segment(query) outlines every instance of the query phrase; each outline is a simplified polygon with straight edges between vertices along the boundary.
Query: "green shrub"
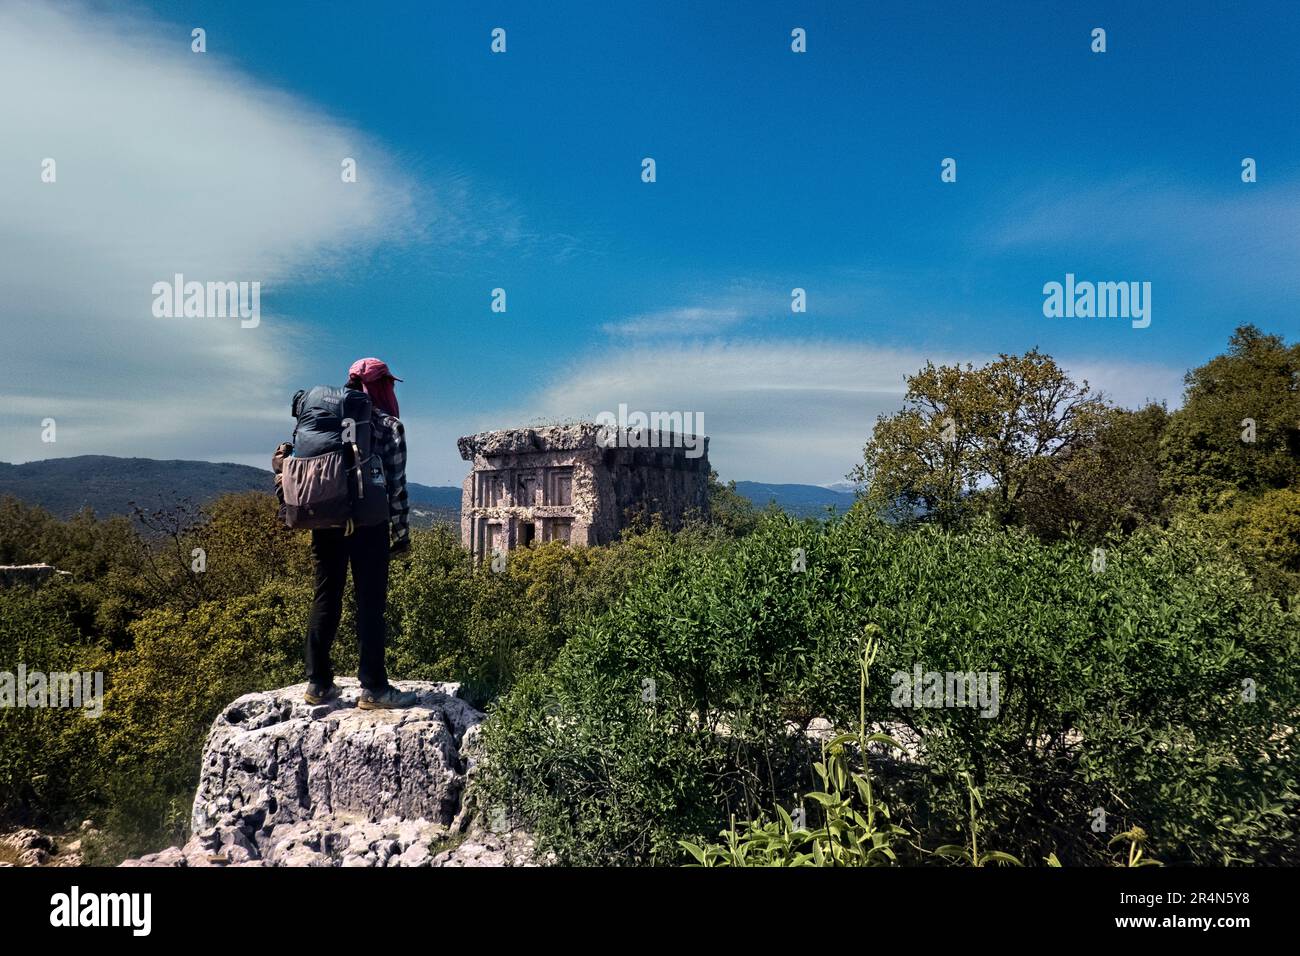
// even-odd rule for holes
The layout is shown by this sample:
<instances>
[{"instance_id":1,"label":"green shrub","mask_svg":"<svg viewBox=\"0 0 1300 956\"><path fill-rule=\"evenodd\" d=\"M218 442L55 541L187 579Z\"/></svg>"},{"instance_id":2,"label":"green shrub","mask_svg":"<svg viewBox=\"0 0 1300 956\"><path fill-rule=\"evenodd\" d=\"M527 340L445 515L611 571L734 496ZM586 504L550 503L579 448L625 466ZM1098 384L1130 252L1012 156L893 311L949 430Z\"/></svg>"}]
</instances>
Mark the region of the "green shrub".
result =
<instances>
[{"instance_id":1,"label":"green shrub","mask_svg":"<svg viewBox=\"0 0 1300 956\"><path fill-rule=\"evenodd\" d=\"M1235 494L1221 511L1207 514L1188 513L1179 517L1180 522L1221 538L1248 569L1260 587L1284 602L1300 602L1300 486L1293 488L1274 489L1255 494Z\"/></svg>"},{"instance_id":2,"label":"green shrub","mask_svg":"<svg viewBox=\"0 0 1300 956\"><path fill-rule=\"evenodd\" d=\"M502 699L489 726L487 798L513 805L564 858L579 862L673 862L678 840L706 840L736 818L753 819L814 785L800 730L815 715L844 728L857 720L857 638L868 624L880 628L883 647L868 702L867 721L919 737L923 763L895 768L883 785L899 821L931 846L958 841L968 826L970 786L983 795L981 827L995 844L1034 861L1054 853L1067 863L1107 863L1109 835L1141 824L1168 862L1295 861L1296 844L1297 617L1257 592L1240 566L1213 541L1192 535L1152 531L1110 543L1104 572L1094 572L1092 552L1070 541L1047 544L1025 533L982 525L951 533L930 526L904 532L857 512L825 526L768 516L756 532L735 544L705 548L665 547L621 601L567 644L552 670ZM920 664L924 671L990 671L1001 675L1000 710L992 720L968 708L898 708L891 705L889 676ZM797 547L805 551L807 571L791 570ZM641 701L645 679L654 681L654 703Z\"/></svg>"},{"instance_id":3,"label":"green shrub","mask_svg":"<svg viewBox=\"0 0 1300 956\"><path fill-rule=\"evenodd\" d=\"M301 681L304 624L311 593L310 586L276 584L231 600L206 602L187 612L165 609L150 612L132 626L133 644L131 650L117 653L111 663L110 682L101 726L103 751L109 766L147 772L162 784L192 785L208 726L223 707L239 695ZM348 642L344 632L339 643Z\"/></svg>"},{"instance_id":4,"label":"green shrub","mask_svg":"<svg viewBox=\"0 0 1300 956\"><path fill-rule=\"evenodd\" d=\"M22 708L0 706L0 821L61 824L93 795L97 758L94 720L77 708ZM0 670L16 676L21 665L27 672L64 673L104 670L106 655L96 645L84 641L71 619L70 607L75 603L69 585L59 581L38 590L24 587L0 590ZM25 693L26 687L16 687L17 693Z\"/></svg>"},{"instance_id":5,"label":"green shrub","mask_svg":"<svg viewBox=\"0 0 1300 956\"><path fill-rule=\"evenodd\" d=\"M681 845L700 866L868 866L896 864L899 858L895 849L907 832L891 822L889 808L876 799L868 765L870 746L902 746L883 733L868 733L866 725L866 695L871 669L879 653L878 630L872 626L865 632L860 663L859 717L857 734L841 733L822 746L822 759L813 766L821 788L801 796L794 816L778 805L772 819L749 820L741 830L734 825L722 834L726 843L701 846L682 840ZM855 745L861 771L853 771L849 761L849 748ZM809 806L819 820L811 829L806 825ZM981 860L977 850L972 851L973 859Z\"/></svg>"},{"instance_id":6,"label":"green shrub","mask_svg":"<svg viewBox=\"0 0 1300 956\"><path fill-rule=\"evenodd\" d=\"M569 548L556 541L510 552L504 571L493 571L488 561L474 565L453 529L441 527L414 534L411 558L393 565L389 605L389 672L396 678L461 681L467 684L472 699L481 704L491 700L520 677L550 664L576 627L611 605L639 572L658 542L672 537L660 529L645 531L605 548Z\"/></svg>"}]
</instances>

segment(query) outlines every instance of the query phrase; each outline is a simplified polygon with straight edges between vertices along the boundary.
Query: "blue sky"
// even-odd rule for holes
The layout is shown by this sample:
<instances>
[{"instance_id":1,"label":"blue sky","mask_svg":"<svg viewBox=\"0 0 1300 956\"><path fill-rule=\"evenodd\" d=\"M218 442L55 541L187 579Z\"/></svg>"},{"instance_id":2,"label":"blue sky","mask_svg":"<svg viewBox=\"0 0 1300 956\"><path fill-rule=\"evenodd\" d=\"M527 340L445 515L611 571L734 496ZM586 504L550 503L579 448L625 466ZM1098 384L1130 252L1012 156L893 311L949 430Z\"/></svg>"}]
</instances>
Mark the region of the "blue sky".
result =
<instances>
[{"instance_id":1,"label":"blue sky","mask_svg":"<svg viewBox=\"0 0 1300 956\"><path fill-rule=\"evenodd\" d=\"M928 359L971 362L1037 345L1123 403L1178 399L1182 372L1219 351L1240 321L1296 338L1300 224L1300 6L1294 3L871 2L859 3L171 3L38 7L0 4L0 76L27 93L0 106L0 199L19 211L0 232L8 251L6 337L26 340L0 385L7 461L99 452L259 463L289 428L287 399L298 386L340 378L353 357L380 355L407 381L399 386L415 481L457 484L464 473L453 440L470 431L630 408L703 412L714 466L725 478L833 483L855 463L876 415L899 407L904 376ZM149 315L148 286L184 268L188 278L262 281L262 324L243 331L215 319L162 320ZM1044 318L1042 286L1070 272L1085 280L1151 282L1153 322ZM40 184L38 163L59 157L59 184ZM342 156L358 159L358 184L338 180ZM807 289L808 312L790 313L791 288ZM190 28L206 29L208 53L190 52ZM59 421L58 442L40 443L40 420ZM1259 182L1241 183L1241 158L1257 160ZM507 30L507 53L490 53L492 28ZM807 30L807 54L790 51L792 28ZM939 181L944 157L957 159L957 182ZM1092 28L1106 29L1107 52L1090 52ZM656 159L657 182L641 182L641 159ZM489 310L495 287L507 290L507 313Z\"/></svg>"}]
</instances>

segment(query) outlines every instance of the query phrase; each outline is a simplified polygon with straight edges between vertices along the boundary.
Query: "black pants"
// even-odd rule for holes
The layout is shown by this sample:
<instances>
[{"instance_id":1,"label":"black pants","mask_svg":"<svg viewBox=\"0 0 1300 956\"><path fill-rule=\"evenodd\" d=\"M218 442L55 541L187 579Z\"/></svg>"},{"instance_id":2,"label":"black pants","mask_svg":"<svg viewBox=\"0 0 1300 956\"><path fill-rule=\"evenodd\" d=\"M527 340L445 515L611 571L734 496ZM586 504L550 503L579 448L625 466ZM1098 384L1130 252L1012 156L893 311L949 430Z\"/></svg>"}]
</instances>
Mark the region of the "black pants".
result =
<instances>
[{"instance_id":1,"label":"black pants","mask_svg":"<svg viewBox=\"0 0 1300 956\"><path fill-rule=\"evenodd\" d=\"M339 627L347 569L350 562L357 603L357 628L360 647L359 679L363 688L380 691L388 686L385 664L385 612L388 584L389 556L389 525L385 523L359 528L346 537L342 528L312 531L312 550L315 572L315 590L306 643L307 678L312 684L329 685L333 679L330 651Z\"/></svg>"}]
</instances>

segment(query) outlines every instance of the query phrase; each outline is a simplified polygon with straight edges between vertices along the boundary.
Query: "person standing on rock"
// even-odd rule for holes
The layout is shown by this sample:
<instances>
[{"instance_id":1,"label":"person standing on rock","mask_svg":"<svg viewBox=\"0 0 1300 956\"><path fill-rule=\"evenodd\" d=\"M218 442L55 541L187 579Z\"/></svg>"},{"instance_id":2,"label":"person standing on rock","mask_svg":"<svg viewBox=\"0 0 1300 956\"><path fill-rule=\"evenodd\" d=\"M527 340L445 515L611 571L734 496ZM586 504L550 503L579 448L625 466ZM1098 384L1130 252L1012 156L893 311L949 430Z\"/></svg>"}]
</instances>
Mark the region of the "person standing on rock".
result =
<instances>
[{"instance_id":1,"label":"person standing on rock","mask_svg":"<svg viewBox=\"0 0 1300 956\"><path fill-rule=\"evenodd\" d=\"M385 616L390 558L409 553L408 500L405 475L406 443L394 386L397 379L380 359L364 358L351 365L346 390L333 389L333 398L342 398L334 410L346 407L348 390L364 392L371 406L369 445L371 456L365 463L375 474L363 479L373 502L386 494L388 518L372 525L348 519L343 527L312 527L311 549L314 567L314 596L306 638L307 704L321 704L337 698L341 690L335 683L329 654L340 623L343 593L350 564L356 596L360 664L358 676L363 689L357 704L360 709L406 708L416 703L416 693L399 691L389 684L385 664ZM294 446L286 442L277 449L272 463L283 502L282 470ZM337 432L338 416L322 415L312 422L332 419ZM301 414L299 396L295 396L295 415ZM299 416L300 430L311 409ZM375 460L383 466L379 476Z\"/></svg>"}]
</instances>

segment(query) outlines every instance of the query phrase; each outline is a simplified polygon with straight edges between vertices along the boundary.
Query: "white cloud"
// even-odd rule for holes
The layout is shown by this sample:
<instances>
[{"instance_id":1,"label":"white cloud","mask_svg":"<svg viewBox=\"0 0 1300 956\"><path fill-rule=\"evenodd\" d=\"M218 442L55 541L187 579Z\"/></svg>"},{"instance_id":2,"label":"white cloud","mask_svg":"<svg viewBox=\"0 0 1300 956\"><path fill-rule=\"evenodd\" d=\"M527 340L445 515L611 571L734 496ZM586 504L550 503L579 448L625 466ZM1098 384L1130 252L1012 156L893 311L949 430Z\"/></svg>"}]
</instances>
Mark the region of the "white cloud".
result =
<instances>
[{"instance_id":1,"label":"white cloud","mask_svg":"<svg viewBox=\"0 0 1300 956\"><path fill-rule=\"evenodd\" d=\"M994 356L973 354L944 354L847 342L770 340L738 342L714 339L665 346L648 342L614 346L575 358L567 367L558 368L550 383L515 407L487 412L471 427L486 429L552 420L590 419L625 402L630 410L700 412L710 439L710 462L724 478L824 484L840 480L856 462L878 416L901 409L907 377L927 362L983 364ZM1177 405L1183 372L1157 365L1057 358L1063 366L1120 404L1132 406L1153 398Z\"/></svg>"},{"instance_id":2,"label":"white cloud","mask_svg":"<svg viewBox=\"0 0 1300 956\"><path fill-rule=\"evenodd\" d=\"M1118 362L1111 360L1081 359L1071 362L1059 357L1058 362L1067 369L1076 381L1087 381L1092 388L1101 391L1110 402L1123 407L1134 408L1143 406L1149 402L1164 402L1171 411L1181 405L1184 382L1184 370L1152 363L1130 362Z\"/></svg>"},{"instance_id":3,"label":"white cloud","mask_svg":"<svg viewBox=\"0 0 1300 956\"><path fill-rule=\"evenodd\" d=\"M703 412L712 463L727 477L810 482L834 480L849 469L877 413L896 407L902 398L902 369L916 369L920 356L813 343L773 342L732 343L713 341L663 347L649 344L620 347L574 362L526 406L532 413L557 418L591 418L624 402L633 410Z\"/></svg>"},{"instance_id":4,"label":"white cloud","mask_svg":"<svg viewBox=\"0 0 1300 956\"><path fill-rule=\"evenodd\" d=\"M190 52L188 28L121 16L107 17L80 6L11 2L0 6L0 124L6 145L0 154L0 286L6 291L0 309L5 355L0 383L0 457L13 461L93 452L215 458L265 444L247 441L249 429L275 437L287 422L288 357L303 343L302 328L274 308L277 291L361 263L379 244L420 237L418 206L429 200L372 142L308 105L256 83L217 55ZM151 287L179 272L199 281L260 281L263 319L256 329L241 329L236 319L154 319ZM49 416L60 423L56 446L40 443L40 419ZM346 156L358 160L358 183L342 183L340 163ZM41 183L41 163L47 157L56 160L57 183Z\"/></svg>"},{"instance_id":5,"label":"white cloud","mask_svg":"<svg viewBox=\"0 0 1300 956\"><path fill-rule=\"evenodd\" d=\"M1170 184L1154 176L1138 175L1087 186L1039 188L1013 198L989 231L980 233L979 241L1001 249L1056 250L1071 246L1103 252L1120 250L1140 263L1160 261L1176 265L1180 272L1211 286L1300 288L1300 234L1294 226L1300 216L1300 191L1292 184L1240 183L1237 167L1224 170L1224 188L1214 191Z\"/></svg>"},{"instance_id":6,"label":"white cloud","mask_svg":"<svg viewBox=\"0 0 1300 956\"><path fill-rule=\"evenodd\" d=\"M653 309L605 323L601 327L603 332L616 339L663 337L712 337L747 325L751 331L769 321L790 318L791 290L771 281L749 276L734 276L702 283L697 280L680 284L676 290L680 300L690 304ZM826 316L857 312L868 296L878 292L878 286L864 284L855 273L849 286L838 282L834 291L819 289L815 297L818 315ZM672 297L675 292L660 290L664 298Z\"/></svg>"},{"instance_id":7,"label":"white cloud","mask_svg":"<svg viewBox=\"0 0 1300 956\"><path fill-rule=\"evenodd\" d=\"M715 307L694 306L669 309L632 316L619 322L605 324L602 330L611 335L639 336L666 335L702 335L715 334L744 320L747 314L737 306Z\"/></svg>"}]
</instances>

